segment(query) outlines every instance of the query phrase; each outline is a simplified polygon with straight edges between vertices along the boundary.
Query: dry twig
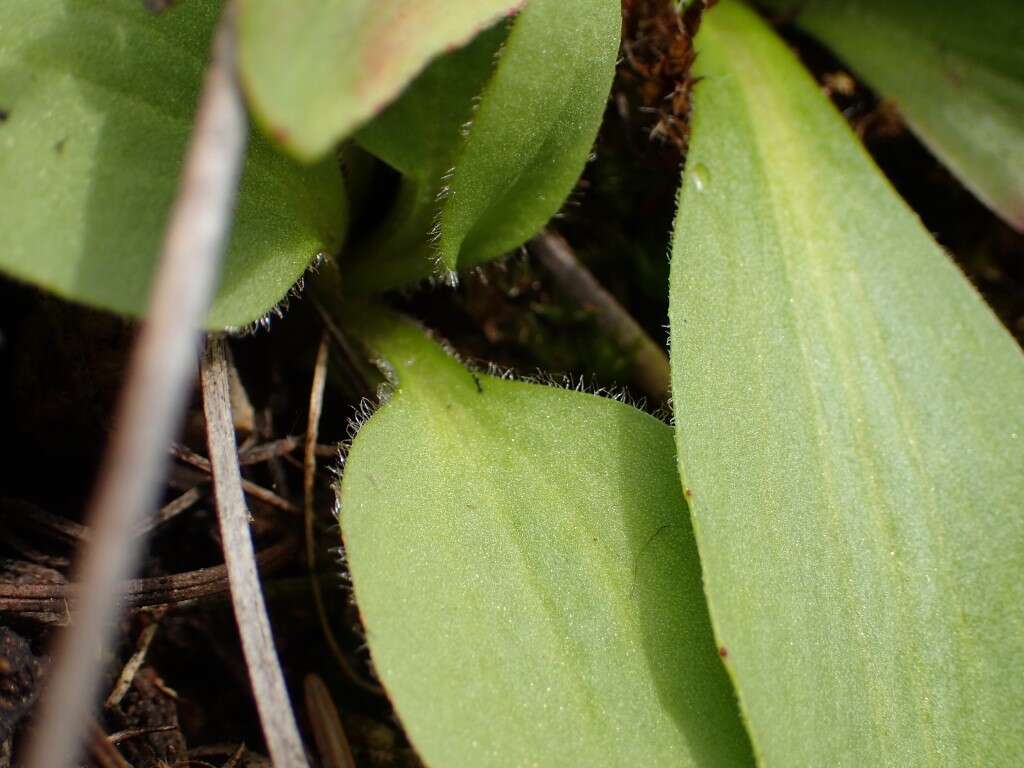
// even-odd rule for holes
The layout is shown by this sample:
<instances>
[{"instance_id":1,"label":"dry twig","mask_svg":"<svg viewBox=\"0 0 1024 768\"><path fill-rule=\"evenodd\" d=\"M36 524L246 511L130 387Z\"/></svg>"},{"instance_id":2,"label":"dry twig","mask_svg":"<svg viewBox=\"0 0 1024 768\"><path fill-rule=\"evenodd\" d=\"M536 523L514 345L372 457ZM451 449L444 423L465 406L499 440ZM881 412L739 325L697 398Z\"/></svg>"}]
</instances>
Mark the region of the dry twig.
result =
<instances>
[{"instance_id":1,"label":"dry twig","mask_svg":"<svg viewBox=\"0 0 1024 768\"><path fill-rule=\"evenodd\" d=\"M269 442L254 445L250 448L239 451L239 465L244 466L262 463L268 461L272 458L289 454L302 445L303 437L291 435Z\"/></svg>"},{"instance_id":2,"label":"dry twig","mask_svg":"<svg viewBox=\"0 0 1024 768\"><path fill-rule=\"evenodd\" d=\"M109 734L106 738L113 744L117 744L123 741L127 741L149 735L153 734L170 732L178 729L178 725L174 724L136 728L127 729Z\"/></svg>"},{"instance_id":3,"label":"dry twig","mask_svg":"<svg viewBox=\"0 0 1024 768\"><path fill-rule=\"evenodd\" d=\"M329 342L331 338L348 345L328 314L317 304L318 309L325 322L326 329L322 336L317 356L311 390L304 457L305 525L307 565L316 608L324 637L342 672L349 681L373 695L384 696L384 691L381 686L359 674L344 653L330 624L322 589L316 566L317 561L314 531L314 484L316 468L316 456L323 454L322 447L317 443L324 391L326 385ZM344 352L352 352L346 348Z\"/></svg>"},{"instance_id":4,"label":"dry twig","mask_svg":"<svg viewBox=\"0 0 1024 768\"><path fill-rule=\"evenodd\" d=\"M242 763L241 761L245 754L246 750L245 744L243 742L238 748L234 754L232 754L228 761L224 764L223 768L235 768Z\"/></svg>"},{"instance_id":5,"label":"dry twig","mask_svg":"<svg viewBox=\"0 0 1024 768\"><path fill-rule=\"evenodd\" d=\"M143 664L150 645L155 635L166 609L158 609L153 612L150 623L143 628L138 639L136 650L124 666L114 687L104 703L107 708L113 708L119 705L128 691L137 673Z\"/></svg>"},{"instance_id":6,"label":"dry twig","mask_svg":"<svg viewBox=\"0 0 1024 768\"><path fill-rule=\"evenodd\" d=\"M325 684L319 676L311 674L306 677L304 686L307 714L311 725L323 768L357 768L337 710Z\"/></svg>"},{"instance_id":7,"label":"dry twig","mask_svg":"<svg viewBox=\"0 0 1024 768\"><path fill-rule=\"evenodd\" d=\"M177 198L170 215L147 316L132 351L127 380L115 418L115 429L87 515L95 538L82 554L77 571L84 586L81 604L70 627L60 636L53 672L24 764L29 768L62 768L73 763L86 729L87 715L98 687L100 671L95 652L107 643L117 611L117 585L137 569L144 541L134 535L144 517L155 506L160 483L167 465L166 446L177 429L194 375L197 338L213 296L231 220L247 135L247 119L236 77L233 3L228 3L217 32Z\"/></svg>"},{"instance_id":8,"label":"dry twig","mask_svg":"<svg viewBox=\"0 0 1024 768\"><path fill-rule=\"evenodd\" d=\"M154 517L146 521L138 530L138 535L146 534L188 510L201 499L206 493L204 489L197 485L189 489L162 507Z\"/></svg>"},{"instance_id":9,"label":"dry twig","mask_svg":"<svg viewBox=\"0 0 1024 768\"><path fill-rule=\"evenodd\" d=\"M130 609L151 609L171 605L180 605L227 592L228 588L227 570L224 564L187 572L157 577L128 580L118 585L117 592L123 596L123 604ZM84 586L77 584L55 583L16 583L0 581L0 613L14 613L52 623L63 619L69 607L76 610ZM262 550L257 556L260 574L269 574L292 559L297 547L297 540L290 538Z\"/></svg>"},{"instance_id":10,"label":"dry twig","mask_svg":"<svg viewBox=\"0 0 1024 768\"><path fill-rule=\"evenodd\" d=\"M76 544L90 540L90 532L87 527L74 522L64 517L53 514L42 508L24 500L4 498L0 502L0 508L5 513L5 517L15 523L49 534L67 543Z\"/></svg>"},{"instance_id":11,"label":"dry twig","mask_svg":"<svg viewBox=\"0 0 1024 768\"><path fill-rule=\"evenodd\" d=\"M300 512L299 508L291 502L266 488L246 479L241 479L241 486L244 492L273 507L295 514ZM173 444L171 451L175 457L207 473L212 473L211 462L207 459L183 446Z\"/></svg>"},{"instance_id":12,"label":"dry twig","mask_svg":"<svg viewBox=\"0 0 1024 768\"><path fill-rule=\"evenodd\" d=\"M202 357L201 374L204 408L220 530L236 619L257 707L269 751L275 766L282 768L307 765L303 746L290 703L283 675L273 642L273 637L260 586L249 526L249 514L243 494L231 413L226 343L222 337L212 335L208 340Z\"/></svg>"},{"instance_id":13,"label":"dry twig","mask_svg":"<svg viewBox=\"0 0 1024 768\"><path fill-rule=\"evenodd\" d=\"M566 241L559 235L545 231L529 242L529 249L551 275L561 290L582 307L592 312L598 325L631 357L636 384L658 403L667 402L670 390L670 370L668 357L663 349L651 339L624 307L600 284L589 270L581 264Z\"/></svg>"},{"instance_id":14,"label":"dry twig","mask_svg":"<svg viewBox=\"0 0 1024 768\"><path fill-rule=\"evenodd\" d=\"M327 371L329 344L329 334L325 331L322 336L316 359L310 397L304 456L304 494L305 536L307 564L315 605L325 639L343 672L348 679L364 689L376 695L380 695L384 692L377 686L365 680L356 672L343 652L331 627L316 566L317 562L315 531L315 485L317 442Z\"/></svg>"},{"instance_id":15,"label":"dry twig","mask_svg":"<svg viewBox=\"0 0 1024 768\"><path fill-rule=\"evenodd\" d=\"M90 718L87 726L89 733L88 749L95 763L101 768L132 768L118 750L110 738L96 721Z\"/></svg>"}]
</instances>

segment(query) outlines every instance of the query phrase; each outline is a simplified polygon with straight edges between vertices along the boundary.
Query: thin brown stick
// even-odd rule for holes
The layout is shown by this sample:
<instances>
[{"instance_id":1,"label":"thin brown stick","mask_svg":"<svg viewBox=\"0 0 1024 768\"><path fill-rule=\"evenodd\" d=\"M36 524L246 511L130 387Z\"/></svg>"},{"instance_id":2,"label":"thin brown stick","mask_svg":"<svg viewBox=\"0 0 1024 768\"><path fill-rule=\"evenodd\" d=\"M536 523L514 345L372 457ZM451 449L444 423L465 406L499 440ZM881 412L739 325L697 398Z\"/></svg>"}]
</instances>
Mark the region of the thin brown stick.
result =
<instances>
[{"instance_id":1,"label":"thin brown stick","mask_svg":"<svg viewBox=\"0 0 1024 768\"><path fill-rule=\"evenodd\" d=\"M169 605L178 605L228 592L227 570L224 564L187 572L164 576L129 580L119 585L118 590L123 596L123 603L126 608L140 610ZM0 613L46 614L53 618L62 618L69 607L75 609L83 587L78 584L50 583L25 584L0 581ZM260 551L256 556L261 575L271 574L292 559L298 543L293 537Z\"/></svg>"},{"instance_id":2,"label":"thin brown stick","mask_svg":"<svg viewBox=\"0 0 1024 768\"><path fill-rule=\"evenodd\" d=\"M324 323L325 327L345 360L346 364L343 370L354 392L367 393L372 391L372 382L379 380L368 366L366 359L363 355L358 354L332 315L317 297L313 297L313 304ZM321 274L321 278L331 278L327 284L341 280L336 269L331 267L333 263L329 262ZM318 283L318 287L323 293L327 290Z\"/></svg>"},{"instance_id":3,"label":"thin brown stick","mask_svg":"<svg viewBox=\"0 0 1024 768\"><path fill-rule=\"evenodd\" d=\"M671 377L668 357L663 349L653 341L636 321L577 258L563 237L546 230L529 242L529 249L555 281L561 291L582 307L592 312L597 323L631 358L635 383L657 402L664 403L669 398Z\"/></svg>"},{"instance_id":4,"label":"thin brown stick","mask_svg":"<svg viewBox=\"0 0 1024 768\"><path fill-rule=\"evenodd\" d=\"M4 539L7 546L15 550L27 561L53 569L62 569L70 565L70 559L59 556L51 555L36 548L14 533L4 531Z\"/></svg>"},{"instance_id":5,"label":"thin brown stick","mask_svg":"<svg viewBox=\"0 0 1024 768\"><path fill-rule=\"evenodd\" d=\"M304 449L304 469L303 478L305 535L308 566L311 573L315 571L316 552L314 519L315 501L316 447L326 381L329 345L328 334L322 333L316 357L309 404L306 437ZM314 578L313 584L318 604L320 603L319 586Z\"/></svg>"},{"instance_id":6,"label":"thin brown stick","mask_svg":"<svg viewBox=\"0 0 1024 768\"><path fill-rule=\"evenodd\" d=\"M307 565L314 602L325 640L346 678L358 686L375 695L383 695L383 689L358 674L343 651L331 626L321 584L317 571L317 559L315 533L315 479L317 464L319 425L327 376L330 331L325 330L322 334L316 358L310 396L304 451L304 507Z\"/></svg>"},{"instance_id":7,"label":"thin brown stick","mask_svg":"<svg viewBox=\"0 0 1024 768\"><path fill-rule=\"evenodd\" d=\"M273 458L289 454L303 444L303 437L292 435L272 441L255 445L247 449L239 450L239 465L246 466L266 462Z\"/></svg>"},{"instance_id":8,"label":"thin brown stick","mask_svg":"<svg viewBox=\"0 0 1024 768\"><path fill-rule=\"evenodd\" d=\"M328 620L321 587L316 571L317 558L315 532L315 476L317 467L316 448L328 366L329 337L326 331L322 334L316 358L310 396L304 454L304 513L307 566L315 605L323 633L329 647L342 669L350 678L357 679L341 649Z\"/></svg>"},{"instance_id":9,"label":"thin brown stick","mask_svg":"<svg viewBox=\"0 0 1024 768\"><path fill-rule=\"evenodd\" d=\"M183 492L197 486L207 486L210 482L210 473L196 470L190 467L172 463L169 468L168 474L166 480L167 486L176 490Z\"/></svg>"},{"instance_id":10,"label":"thin brown stick","mask_svg":"<svg viewBox=\"0 0 1024 768\"><path fill-rule=\"evenodd\" d=\"M76 544L90 539L90 532L87 527L50 512L29 502L19 499L4 498L0 500L0 508L14 523L35 529L56 537L68 543Z\"/></svg>"},{"instance_id":11,"label":"thin brown stick","mask_svg":"<svg viewBox=\"0 0 1024 768\"><path fill-rule=\"evenodd\" d=\"M95 763L101 768L133 768L120 753L110 738L96 721L90 718L87 727L89 734L88 749Z\"/></svg>"},{"instance_id":12,"label":"thin brown stick","mask_svg":"<svg viewBox=\"0 0 1024 768\"><path fill-rule=\"evenodd\" d=\"M287 458L300 446L304 445L304 436L291 435L271 441L254 445L239 451L239 465L246 466L263 463L276 458ZM315 447L316 455L322 457L336 457L338 453L337 445L317 444Z\"/></svg>"},{"instance_id":13,"label":"thin brown stick","mask_svg":"<svg viewBox=\"0 0 1024 768\"><path fill-rule=\"evenodd\" d=\"M108 741L114 744L157 733L162 733L177 730L178 726L174 724L135 728L118 731L107 736Z\"/></svg>"},{"instance_id":14,"label":"thin brown stick","mask_svg":"<svg viewBox=\"0 0 1024 768\"><path fill-rule=\"evenodd\" d=\"M306 677L304 685L307 715L314 735L323 768L357 768L337 710L325 684L319 676L311 674Z\"/></svg>"},{"instance_id":15,"label":"thin brown stick","mask_svg":"<svg viewBox=\"0 0 1024 768\"><path fill-rule=\"evenodd\" d=\"M152 619L141 631L137 644L136 650L124 666L114 687L104 703L107 708L113 708L119 705L128 691L138 671L144 662L150 645L155 636L165 609L159 609L153 612Z\"/></svg>"},{"instance_id":16,"label":"thin brown stick","mask_svg":"<svg viewBox=\"0 0 1024 768\"><path fill-rule=\"evenodd\" d=\"M273 763L279 768L307 765L303 744L297 726L273 640L271 628L260 586L249 526L249 514L243 494L231 413L228 366L226 359L226 343L221 336L210 336L202 355L201 374L204 407L220 529L236 619L255 699L265 738Z\"/></svg>"},{"instance_id":17,"label":"thin brown stick","mask_svg":"<svg viewBox=\"0 0 1024 768\"><path fill-rule=\"evenodd\" d=\"M205 490L199 486L194 486L178 496L161 508L157 515L145 522L138 531L138 535L142 535L151 531L188 510L205 495Z\"/></svg>"},{"instance_id":18,"label":"thin brown stick","mask_svg":"<svg viewBox=\"0 0 1024 768\"><path fill-rule=\"evenodd\" d=\"M209 744L189 749L187 754L189 759L195 759L216 757L231 756L242 750L244 756L245 751L245 742L239 744L229 743L213 744Z\"/></svg>"},{"instance_id":19,"label":"thin brown stick","mask_svg":"<svg viewBox=\"0 0 1024 768\"><path fill-rule=\"evenodd\" d=\"M194 377L197 340L214 293L231 221L248 129L247 117L235 73L234 5L229 1L217 31L177 197L170 214L147 316L133 348L126 383L119 402L112 438L87 515L94 538L80 556L77 572L85 587L82 601L70 627L59 636L51 682L44 693L39 718L23 764L29 768L62 768L74 762L86 731L87 715L97 690L101 668L95 653L108 642L118 610L117 585L136 570L143 548L143 539L134 535L145 516L156 506L160 482L168 463L165 448L178 427Z\"/></svg>"},{"instance_id":20,"label":"thin brown stick","mask_svg":"<svg viewBox=\"0 0 1024 768\"><path fill-rule=\"evenodd\" d=\"M301 510L293 503L266 488L246 479L241 479L241 487L245 493L271 506L297 515ZM177 458L207 473L212 473L212 466L209 460L183 446L175 444L171 449L171 453Z\"/></svg>"},{"instance_id":21,"label":"thin brown stick","mask_svg":"<svg viewBox=\"0 0 1024 768\"><path fill-rule=\"evenodd\" d=\"M241 761L245 754L246 748L245 743L239 745L238 749L235 752L224 765L223 768L235 768L242 763Z\"/></svg>"}]
</instances>

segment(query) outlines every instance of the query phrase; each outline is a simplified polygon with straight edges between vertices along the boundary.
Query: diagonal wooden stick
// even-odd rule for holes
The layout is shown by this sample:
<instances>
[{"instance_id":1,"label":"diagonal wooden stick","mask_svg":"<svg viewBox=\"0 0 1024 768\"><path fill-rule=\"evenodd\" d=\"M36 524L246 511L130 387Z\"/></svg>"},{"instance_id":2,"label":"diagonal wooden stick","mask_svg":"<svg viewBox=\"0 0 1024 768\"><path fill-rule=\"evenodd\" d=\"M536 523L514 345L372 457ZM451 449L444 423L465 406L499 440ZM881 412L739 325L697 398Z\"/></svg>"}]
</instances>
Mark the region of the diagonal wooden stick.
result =
<instances>
[{"instance_id":1,"label":"diagonal wooden stick","mask_svg":"<svg viewBox=\"0 0 1024 768\"><path fill-rule=\"evenodd\" d=\"M231 412L229 371L226 359L226 343L222 336L210 336L202 358L201 373L204 409L207 424L210 460L212 465L217 511L235 615L257 708L272 761L277 768L296 768L308 766L274 644L271 629L259 581L249 522L250 518L243 493Z\"/></svg>"},{"instance_id":2,"label":"diagonal wooden stick","mask_svg":"<svg viewBox=\"0 0 1024 768\"><path fill-rule=\"evenodd\" d=\"M577 258L564 238L550 231L545 231L533 238L528 245L528 249L551 275L558 286L567 296L592 313L596 322L629 357L635 382L657 403L666 403L670 395L670 370L668 357L664 350L648 336L644 330L619 302L600 284L594 276Z\"/></svg>"},{"instance_id":3,"label":"diagonal wooden stick","mask_svg":"<svg viewBox=\"0 0 1024 768\"><path fill-rule=\"evenodd\" d=\"M25 768L62 768L74 764L87 729L101 671L97 651L108 643L118 608L117 585L137 570L145 538L135 536L145 517L157 506L160 483L168 465L167 446L177 431L195 373L195 360L201 327L213 297L232 216L248 131L246 114L236 79L233 3L229 2L215 37L213 55L206 77L178 194L169 219L147 318L133 347L125 388L118 405L113 436L86 516L94 534L75 567L84 591L70 627L58 638L55 663L24 763Z\"/></svg>"}]
</instances>

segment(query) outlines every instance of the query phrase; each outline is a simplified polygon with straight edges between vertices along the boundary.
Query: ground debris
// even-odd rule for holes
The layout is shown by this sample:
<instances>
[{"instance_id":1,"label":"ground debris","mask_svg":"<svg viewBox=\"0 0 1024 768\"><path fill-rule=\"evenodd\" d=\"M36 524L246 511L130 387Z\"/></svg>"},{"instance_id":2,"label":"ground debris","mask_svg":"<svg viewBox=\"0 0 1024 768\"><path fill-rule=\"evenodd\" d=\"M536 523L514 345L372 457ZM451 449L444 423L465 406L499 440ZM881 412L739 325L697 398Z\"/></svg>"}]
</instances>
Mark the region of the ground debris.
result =
<instances>
[{"instance_id":1,"label":"ground debris","mask_svg":"<svg viewBox=\"0 0 1024 768\"><path fill-rule=\"evenodd\" d=\"M698 26L703 3L693 2L688 10L681 13L673 0L624 0L622 53L624 61L618 72L615 97L620 114L630 111L642 114L639 122L648 127L650 137L676 146L681 153L685 151L689 133L688 123L691 93L694 82L690 72L696 56L691 40Z\"/></svg>"},{"instance_id":2,"label":"ground debris","mask_svg":"<svg viewBox=\"0 0 1024 768\"><path fill-rule=\"evenodd\" d=\"M153 667L145 666L135 675L131 687L118 707L108 713L108 720L122 732L129 732L128 737L119 740L118 747L130 764L136 768L147 768L151 766L176 766L187 760L187 744L178 722L177 704Z\"/></svg>"},{"instance_id":3,"label":"ground debris","mask_svg":"<svg viewBox=\"0 0 1024 768\"><path fill-rule=\"evenodd\" d=\"M38 695L44 665L32 652L29 642L9 628L0 626L0 742L5 742L12 734L21 719L33 705Z\"/></svg>"}]
</instances>

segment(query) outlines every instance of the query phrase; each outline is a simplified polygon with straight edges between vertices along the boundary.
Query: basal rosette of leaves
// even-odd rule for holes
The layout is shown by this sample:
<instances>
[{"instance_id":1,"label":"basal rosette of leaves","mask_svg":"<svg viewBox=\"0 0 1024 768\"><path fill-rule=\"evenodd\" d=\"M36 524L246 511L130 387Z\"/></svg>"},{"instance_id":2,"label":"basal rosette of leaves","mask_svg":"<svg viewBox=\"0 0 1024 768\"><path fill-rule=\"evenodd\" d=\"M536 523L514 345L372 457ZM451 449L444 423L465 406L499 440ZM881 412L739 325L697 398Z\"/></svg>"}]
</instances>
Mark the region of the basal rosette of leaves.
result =
<instances>
[{"instance_id":1,"label":"basal rosette of leaves","mask_svg":"<svg viewBox=\"0 0 1024 768\"><path fill-rule=\"evenodd\" d=\"M353 297L457 273L516 249L546 225L577 185L605 111L619 48L619 0L238 0L239 76L255 118L220 287L206 322L211 329L245 326L279 304L319 252L338 256L320 283L322 305L377 358L390 378L390 397L356 434L340 487L343 537L375 667L414 746L430 766L1024 765L1024 366L1021 350L884 177L791 51L749 5L723 0L707 11L698 36L690 143L671 243L670 316L674 427L612 399L475 373L406 319L345 303ZM155 17L137 0L4 0L0 13L0 271L63 297L130 316L143 316L222 2L182 0ZM832 48L882 96L895 97L910 126L978 196L1014 226L1021 226L1024 4L1001 0L939 8L919 0L885 4L879 0L765 0ZM399 177L394 198L375 194L370 180L383 162ZM349 218L379 225L349 237Z\"/></svg>"}]
</instances>

